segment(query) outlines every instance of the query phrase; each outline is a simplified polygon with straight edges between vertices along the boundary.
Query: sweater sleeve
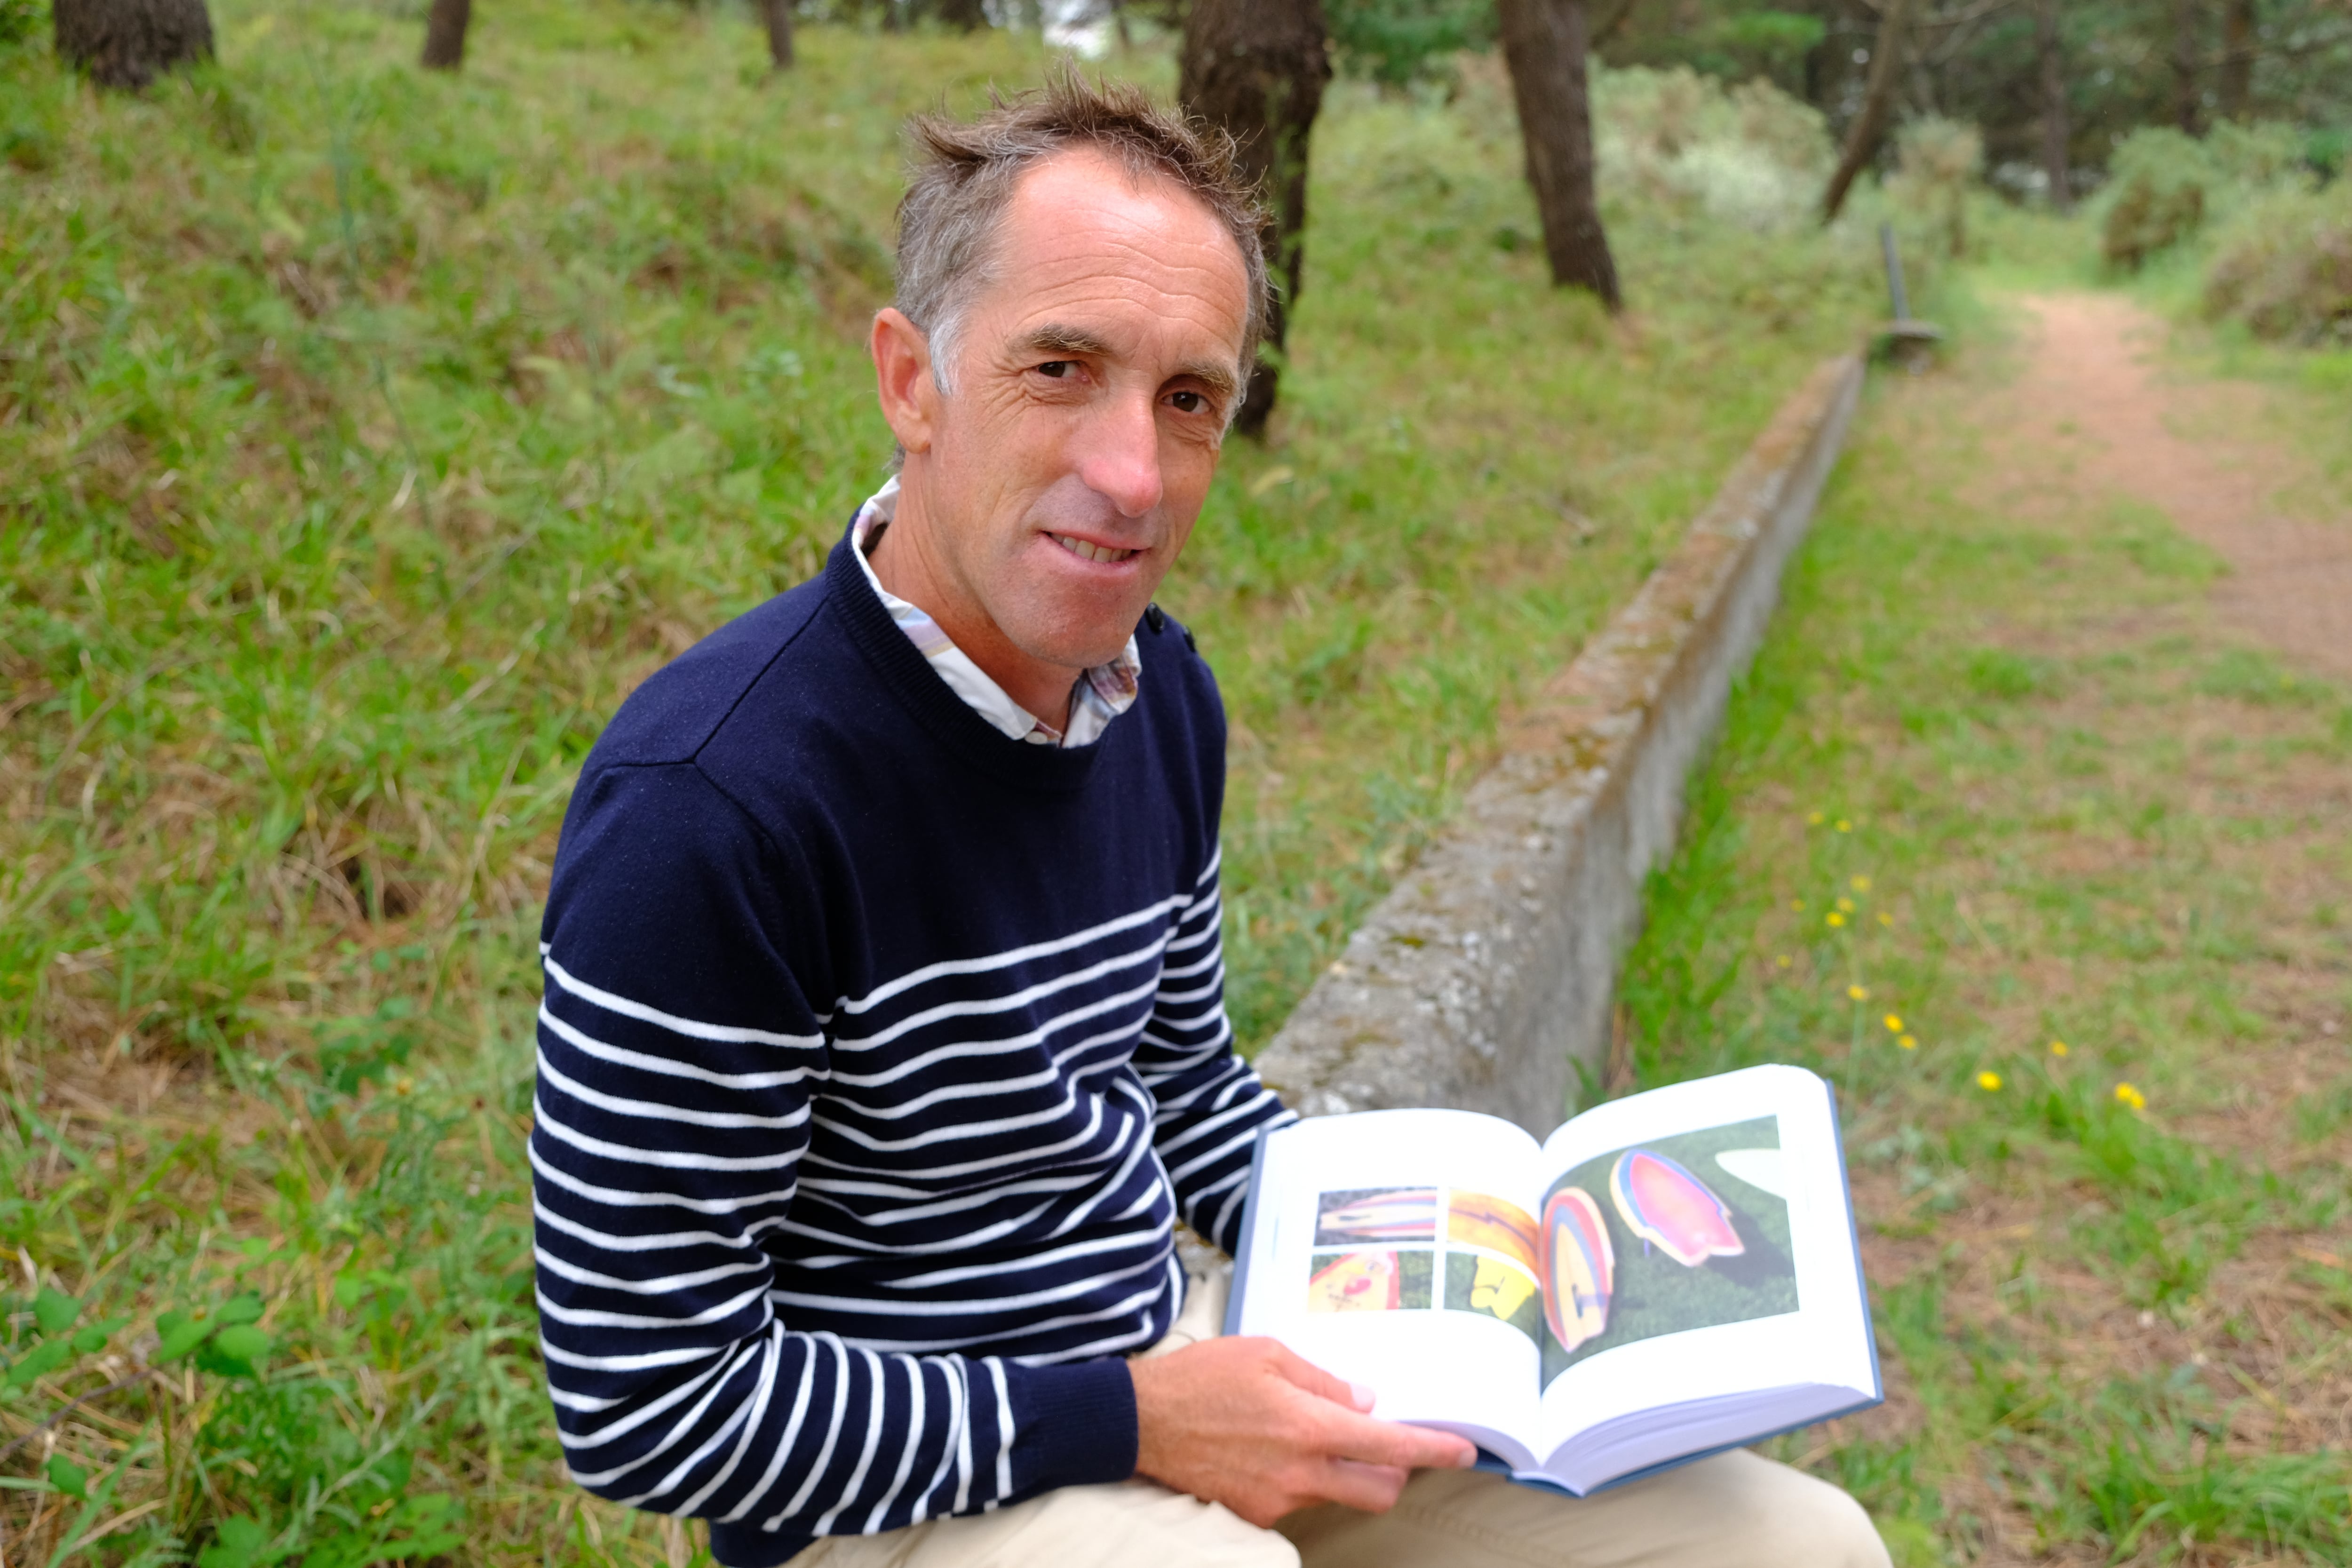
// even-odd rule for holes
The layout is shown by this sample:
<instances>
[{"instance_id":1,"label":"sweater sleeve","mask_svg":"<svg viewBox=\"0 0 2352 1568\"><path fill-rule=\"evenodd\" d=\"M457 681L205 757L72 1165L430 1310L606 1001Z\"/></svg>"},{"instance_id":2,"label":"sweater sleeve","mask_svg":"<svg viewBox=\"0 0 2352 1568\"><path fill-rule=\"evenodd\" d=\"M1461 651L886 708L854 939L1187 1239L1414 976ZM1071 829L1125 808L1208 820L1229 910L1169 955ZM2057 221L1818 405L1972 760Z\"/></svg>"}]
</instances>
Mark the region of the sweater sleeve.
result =
<instances>
[{"instance_id":1,"label":"sweater sleeve","mask_svg":"<svg viewBox=\"0 0 2352 1568\"><path fill-rule=\"evenodd\" d=\"M875 1352L827 1333L796 1332L771 1299L776 1266L762 1244L791 1211L816 1101L832 1064L809 958L815 916L805 872L692 764L610 767L587 780L567 825L547 909L532 1159L541 1349L571 1475L597 1496L655 1511L708 1517L740 1541L757 1531L786 1555L794 1538L885 1531L942 1514L980 1511L1057 1486L1118 1479L1131 1474L1137 1443L1131 1380L1118 1361L1032 1368L994 1357Z\"/></svg>"},{"instance_id":2,"label":"sweater sleeve","mask_svg":"<svg viewBox=\"0 0 2352 1568\"><path fill-rule=\"evenodd\" d=\"M1175 1190L1179 1211L1192 1229L1230 1254L1236 1246L1255 1141L1260 1129L1297 1120L1234 1050L1233 1030L1224 1007L1219 887L1220 854L1213 854L1178 919L1167 947L1152 1012L1134 1058L1136 1068L1156 1102L1154 1143Z\"/></svg>"}]
</instances>

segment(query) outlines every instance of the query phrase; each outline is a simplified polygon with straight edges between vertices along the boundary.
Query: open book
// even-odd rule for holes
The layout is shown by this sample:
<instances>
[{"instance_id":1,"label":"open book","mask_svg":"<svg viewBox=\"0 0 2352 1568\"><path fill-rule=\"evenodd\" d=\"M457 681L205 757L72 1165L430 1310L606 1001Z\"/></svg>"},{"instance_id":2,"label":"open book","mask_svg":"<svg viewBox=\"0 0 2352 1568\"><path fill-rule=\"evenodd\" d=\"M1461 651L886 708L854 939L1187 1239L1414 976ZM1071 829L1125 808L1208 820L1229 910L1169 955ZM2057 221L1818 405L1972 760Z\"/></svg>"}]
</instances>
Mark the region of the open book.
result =
<instances>
[{"instance_id":1,"label":"open book","mask_svg":"<svg viewBox=\"0 0 2352 1568\"><path fill-rule=\"evenodd\" d=\"M1486 1115L1446 1110L1384 1110L1310 1120L1261 1138L1226 1331L1273 1336L1319 1367L1377 1391L1376 1415L1467 1436L1517 1479L1583 1495L1614 1482L1879 1402L1881 1388L1832 1093L1826 1081L1801 1068L1769 1065L1668 1087L1598 1106L1569 1121L1540 1145L1517 1125Z\"/></svg>"}]
</instances>

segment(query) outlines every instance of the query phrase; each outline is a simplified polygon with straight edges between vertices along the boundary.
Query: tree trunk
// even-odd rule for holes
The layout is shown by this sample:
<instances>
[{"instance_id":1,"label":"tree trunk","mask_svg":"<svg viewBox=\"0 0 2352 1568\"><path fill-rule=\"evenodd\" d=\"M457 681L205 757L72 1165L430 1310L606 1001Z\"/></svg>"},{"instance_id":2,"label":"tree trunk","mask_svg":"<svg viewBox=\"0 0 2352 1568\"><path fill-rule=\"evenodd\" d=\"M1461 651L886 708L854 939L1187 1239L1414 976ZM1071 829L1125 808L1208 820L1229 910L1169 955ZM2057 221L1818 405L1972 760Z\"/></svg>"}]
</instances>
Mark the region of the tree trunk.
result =
<instances>
[{"instance_id":1,"label":"tree trunk","mask_svg":"<svg viewBox=\"0 0 2352 1568\"><path fill-rule=\"evenodd\" d=\"M2062 215L2072 212L2070 155L2071 124L2057 24L2057 0L2038 0L2036 13L2036 37L2040 73L2042 157L2053 209Z\"/></svg>"},{"instance_id":2,"label":"tree trunk","mask_svg":"<svg viewBox=\"0 0 2352 1568\"><path fill-rule=\"evenodd\" d=\"M765 26L772 72L791 69L795 60L793 11L793 0L761 0L761 11Z\"/></svg>"},{"instance_id":3,"label":"tree trunk","mask_svg":"<svg viewBox=\"0 0 2352 1568\"><path fill-rule=\"evenodd\" d=\"M462 66L467 35L470 19L470 0L432 0L421 62L425 68L455 70Z\"/></svg>"},{"instance_id":4,"label":"tree trunk","mask_svg":"<svg viewBox=\"0 0 2352 1568\"><path fill-rule=\"evenodd\" d=\"M212 58L215 49L205 0L54 0L53 21L56 52L102 87L138 89L148 86L158 74L180 65Z\"/></svg>"},{"instance_id":5,"label":"tree trunk","mask_svg":"<svg viewBox=\"0 0 2352 1568\"><path fill-rule=\"evenodd\" d=\"M2244 121L2251 115L2252 75L2257 37L2256 0L2227 0L2223 26L2223 56L2221 63L2219 85L2221 112L2232 121Z\"/></svg>"},{"instance_id":6,"label":"tree trunk","mask_svg":"<svg viewBox=\"0 0 2352 1568\"><path fill-rule=\"evenodd\" d=\"M1536 197L1554 284L1591 289L1613 312L1622 305L1618 279L1598 209L1588 84L1586 18L1581 0L1498 0L1499 27L1522 132L1527 177Z\"/></svg>"},{"instance_id":7,"label":"tree trunk","mask_svg":"<svg viewBox=\"0 0 2352 1568\"><path fill-rule=\"evenodd\" d=\"M2197 0L2176 0L2174 14L2174 34L2170 60L2174 79L2175 118L2178 127L2186 133L2196 134L2200 127L2200 110L2197 77L2200 61L2197 33L2200 17Z\"/></svg>"},{"instance_id":8,"label":"tree trunk","mask_svg":"<svg viewBox=\"0 0 2352 1568\"><path fill-rule=\"evenodd\" d=\"M1835 220L1855 180L1874 156L1891 116L1901 74L1901 57L1906 43L1910 0L1886 0L1869 64L1863 105L1849 130L1844 149L1823 195L1822 215L1824 225Z\"/></svg>"},{"instance_id":9,"label":"tree trunk","mask_svg":"<svg viewBox=\"0 0 2352 1568\"><path fill-rule=\"evenodd\" d=\"M1309 142L1330 69L1320 0L1192 0L1186 21L1178 97L1185 109L1232 133L1239 144L1243 174L1260 184L1273 213L1265 239L1272 292L1265 340L1278 353L1286 340L1287 318L1301 288ZM1277 396L1278 365L1262 354L1253 372L1237 424L1246 435L1262 435Z\"/></svg>"},{"instance_id":10,"label":"tree trunk","mask_svg":"<svg viewBox=\"0 0 2352 1568\"><path fill-rule=\"evenodd\" d=\"M936 13L941 21L968 33L976 31L988 25L982 0L937 0Z\"/></svg>"}]
</instances>

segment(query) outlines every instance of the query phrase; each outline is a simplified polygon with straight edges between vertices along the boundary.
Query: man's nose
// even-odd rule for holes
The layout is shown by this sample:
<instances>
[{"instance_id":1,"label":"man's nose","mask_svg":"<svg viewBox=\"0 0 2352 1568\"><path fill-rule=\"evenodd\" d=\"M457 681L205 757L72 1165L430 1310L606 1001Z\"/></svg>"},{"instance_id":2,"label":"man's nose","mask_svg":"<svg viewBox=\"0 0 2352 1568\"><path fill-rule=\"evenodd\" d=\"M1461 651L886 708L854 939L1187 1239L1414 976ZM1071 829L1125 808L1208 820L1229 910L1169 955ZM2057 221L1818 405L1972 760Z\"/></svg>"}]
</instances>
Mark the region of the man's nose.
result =
<instances>
[{"instance_id":1,"label":"man's nose","mask_svg":"<svg viewBox=\"0 0 2352 1568\"><path fill-rule=\"evenodd\" d=\"M1087 487L1110 501L1124 517L1140 517L1159 506L1164 489L1160 461L1156 398L1149 393L1122 393L1106 401L1082 437L1085 446L1077 473Z\"/></svg>"}]
</instances>

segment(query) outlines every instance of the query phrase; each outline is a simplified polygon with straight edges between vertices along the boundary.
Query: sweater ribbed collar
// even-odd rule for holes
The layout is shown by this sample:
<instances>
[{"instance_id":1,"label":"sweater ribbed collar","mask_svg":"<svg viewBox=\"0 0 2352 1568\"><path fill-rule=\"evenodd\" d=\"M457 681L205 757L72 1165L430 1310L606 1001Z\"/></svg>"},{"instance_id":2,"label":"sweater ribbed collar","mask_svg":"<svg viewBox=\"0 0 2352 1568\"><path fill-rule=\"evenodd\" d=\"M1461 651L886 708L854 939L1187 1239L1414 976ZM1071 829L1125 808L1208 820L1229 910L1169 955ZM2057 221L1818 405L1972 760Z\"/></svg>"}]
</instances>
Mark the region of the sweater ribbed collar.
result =
<instances>
[{"instance_id":1,"label":"sweater ribbed collar","mask_svg":"<svg viewBox=\"0 0 2352 1568\"><path fill-rule=\"evenodd\" d=\"M1011 738L979 715L939 676L924 655L891 618L855 554L847 529L828 557L824 576L827 601L839 611L852 641L883 682L922 726L965 762L1001 781L1023 787L1071 792L1084 785L1118 726L1094 744L1074 749L1036 745Z\"/></svg>"}]
</instances>

